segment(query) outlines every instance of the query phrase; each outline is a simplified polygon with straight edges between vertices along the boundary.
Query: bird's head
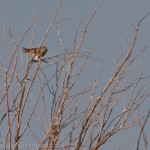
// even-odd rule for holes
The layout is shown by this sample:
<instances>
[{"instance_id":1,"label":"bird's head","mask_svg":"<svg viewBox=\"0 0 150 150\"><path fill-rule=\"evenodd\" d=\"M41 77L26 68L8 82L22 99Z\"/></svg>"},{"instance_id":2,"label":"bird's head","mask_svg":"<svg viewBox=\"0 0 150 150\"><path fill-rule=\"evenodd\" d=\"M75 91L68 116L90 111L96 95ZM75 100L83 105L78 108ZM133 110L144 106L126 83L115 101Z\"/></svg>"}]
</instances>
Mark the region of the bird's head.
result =
<instances>
[{"instance_id":1,"label":"bird's head","mask_svg":"<svg viewBox=\"0 0 150 150\"><path fill-rule=\"evenodd\" d=\"M47 52L48 50L49 49L45 46L43 46L40 48L44 50L43 51Z\"/></svg>"}]
</instances>

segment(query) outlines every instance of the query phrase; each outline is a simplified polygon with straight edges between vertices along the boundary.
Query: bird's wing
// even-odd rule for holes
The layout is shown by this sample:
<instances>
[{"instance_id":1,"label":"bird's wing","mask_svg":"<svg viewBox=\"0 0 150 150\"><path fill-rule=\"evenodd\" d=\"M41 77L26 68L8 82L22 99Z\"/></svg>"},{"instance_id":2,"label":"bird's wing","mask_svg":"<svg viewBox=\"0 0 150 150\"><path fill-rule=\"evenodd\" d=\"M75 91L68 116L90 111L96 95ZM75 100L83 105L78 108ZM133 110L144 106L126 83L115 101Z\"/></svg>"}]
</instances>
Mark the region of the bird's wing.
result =
<instances>
[{"instance_id":1,"label":"bird's wing","mask_svg":"<svg viewBox=\"0 0 150 150\"><path fill-rule=\"evenodd\" d=\"M35 54L35 50L31 49L28 49L23 47L22 52L24 53L31 54Z\"/></svg>"}]
</instances>

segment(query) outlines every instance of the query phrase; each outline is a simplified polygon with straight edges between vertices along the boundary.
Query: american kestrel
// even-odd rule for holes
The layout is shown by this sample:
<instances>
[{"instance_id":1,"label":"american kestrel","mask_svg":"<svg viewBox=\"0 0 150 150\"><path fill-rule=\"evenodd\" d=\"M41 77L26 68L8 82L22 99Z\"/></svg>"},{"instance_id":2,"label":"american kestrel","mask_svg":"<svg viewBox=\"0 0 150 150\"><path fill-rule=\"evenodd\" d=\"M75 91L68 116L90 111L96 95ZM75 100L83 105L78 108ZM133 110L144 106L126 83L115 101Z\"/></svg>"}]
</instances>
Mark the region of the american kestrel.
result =
<instances>
[{"instance_id":1,"label":"american kestrel","mask_svg":"<svg viewBox=\"0 0 150 150\"><path fill-rule=\"evenodd\" d=\"M41 57L42 57L46 54L47 50L47 47L46 46L42 46L38 48L24 48L23 46L22 52L33 56L33 60L36 61L41 61Z\"/></svg>"}]
</instances>

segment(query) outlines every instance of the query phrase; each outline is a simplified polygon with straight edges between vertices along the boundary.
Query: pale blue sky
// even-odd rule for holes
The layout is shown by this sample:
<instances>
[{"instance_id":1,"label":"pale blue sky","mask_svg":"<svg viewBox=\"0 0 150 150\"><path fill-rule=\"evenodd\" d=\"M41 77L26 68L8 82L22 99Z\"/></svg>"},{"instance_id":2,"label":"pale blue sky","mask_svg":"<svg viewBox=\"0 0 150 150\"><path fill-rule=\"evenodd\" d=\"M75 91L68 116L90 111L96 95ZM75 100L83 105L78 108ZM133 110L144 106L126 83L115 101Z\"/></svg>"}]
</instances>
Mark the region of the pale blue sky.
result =
<instances>
[{"instance_id":1,"label":"pale blue sky","mask_svg":"<svg viewBox=\"0 0 150 150\"><path fill-rule=\"evenodd\" d=\"M82 48L84 52L85 50L91 48L97 42L97 46L93 56L103 60L104 62L104 69L103 73L105 77L103 83L107 82L110 77L113 73L114 69L112 63L114 62L116 50L122 49L123 54L125 54L133 37L135 25L139 19L143 17L146 13L150 12L150 0L105 0L102 6L94 18L88 30L85 42ZM0 61L4 63L4 66L7 61L4 56L6 55L3 41L4 33L6 32L7 41L11 43L8 37L8 32L6 31L4 32L4 28L7 30L9 24L11 29L14 39L18 42L25 30L31 23L40 10L44 7L44 9L38 21L34 39L33 46L36 47L39 45L46 30L49 22L58 4L58 0L23 0L25 1L17 0L0 0ZM64 1L60 17L64 18L69 20L63 22L62 27L62 33L63 39L67 47L67 49L71 50L73 45L73 39L75 32L77 26L83 21L82 30L85 24L93 10L100 1L101 0L64 0ZM136 46L135 47L135 53L137 53L146 46L147 48L144 52L139 59L139 65L138 63L134 66L135 70L139 70L142 61L145 75L146 76L150 75L150 68L149 70L150 58L150 15L142 24ZM49 50L47 56L52 56L59 53L63 52L60 46L56 32L52 31L45 42ZM125 144L120 140L124 140L123 136L115 135L116 140L112 142L114 143L109 142L102 150L110 150L110 147L115 150L118 144ZM29 34L28 35L23 42L20 48L24 46L28 48L31 38ZM132 137L133 136L129 135L125 137L127 141L127 145L131 148L130 142L128 142L128 137L132 142ZM89 74L93 68L92 64L89 65L90 70L87 70L87 74ZM20 51L20 58L27 59ZM12 44L10 44L10 48L13 50ZM144 109L150 106L143 106ZM150 137L150 132L148 129L149 135ZM86 78L84 82L82 83L86 82Z\"/></svg>"}]
</instances>

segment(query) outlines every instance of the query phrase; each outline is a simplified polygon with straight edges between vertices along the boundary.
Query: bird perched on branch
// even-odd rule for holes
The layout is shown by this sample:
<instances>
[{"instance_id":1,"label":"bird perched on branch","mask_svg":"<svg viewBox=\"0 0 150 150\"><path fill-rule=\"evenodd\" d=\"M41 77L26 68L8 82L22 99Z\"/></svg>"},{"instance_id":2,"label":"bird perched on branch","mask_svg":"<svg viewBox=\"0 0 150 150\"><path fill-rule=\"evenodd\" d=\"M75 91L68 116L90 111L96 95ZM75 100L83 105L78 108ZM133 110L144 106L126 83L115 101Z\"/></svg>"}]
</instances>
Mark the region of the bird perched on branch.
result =
<instances>
[{"instance_id":1,"label":"bird perched on branch","mask_svg":"<svg viewBox=\"0 0 150 150\"><path fill-rule=\"evenodd\" d=\"M47 50L48 50L46 46L42 46L38 48L27 48L23 47L22 52L33 56L33 61L39 61L37 62L41 61L41 57L42 57L46 54Z\"/></svg>"}]
</instances>

